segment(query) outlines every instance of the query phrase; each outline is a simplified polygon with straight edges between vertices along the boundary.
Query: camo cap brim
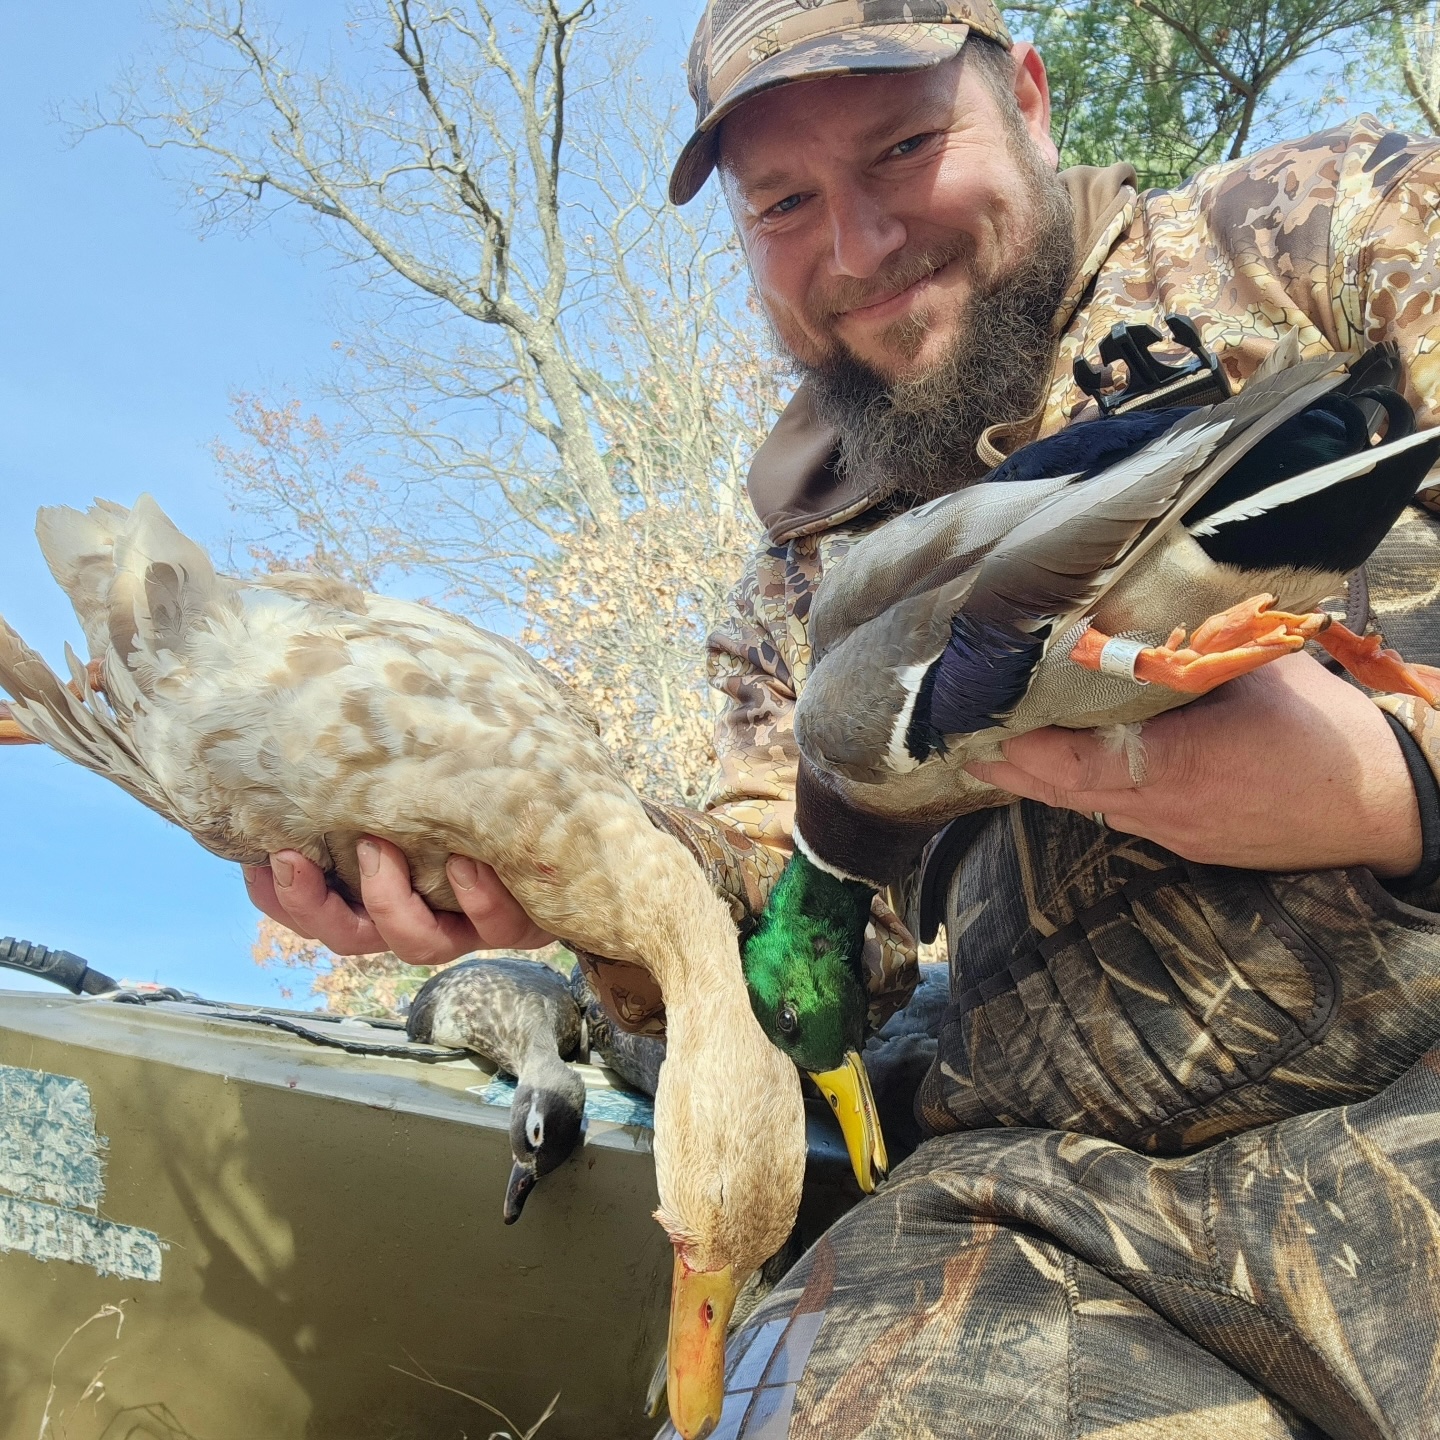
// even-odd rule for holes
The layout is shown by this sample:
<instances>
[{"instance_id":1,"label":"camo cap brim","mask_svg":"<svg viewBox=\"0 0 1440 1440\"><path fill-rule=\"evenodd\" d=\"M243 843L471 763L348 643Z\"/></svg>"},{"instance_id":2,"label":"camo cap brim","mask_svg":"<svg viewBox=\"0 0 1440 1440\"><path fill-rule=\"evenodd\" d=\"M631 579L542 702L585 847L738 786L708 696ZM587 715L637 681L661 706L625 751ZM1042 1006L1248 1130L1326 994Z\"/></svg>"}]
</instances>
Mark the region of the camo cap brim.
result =
<instances>
[{"instance_id":1,"label":"camo cap brim","mask_svg":"<svg viewBox=\"0 0 1440 1440\"><path fill-rule=\"evenodd\" d=\"M836 76L887 73L932 67L958 55L973 30L1009 48L1013 42L992 0L738 0L709 0L689 54L689 88L697 106L696 128L677 160L669 185L670 202L682 206L697 194L717 164L720 122L746 99L783 84Z\"/></svg>"}]
</instances>

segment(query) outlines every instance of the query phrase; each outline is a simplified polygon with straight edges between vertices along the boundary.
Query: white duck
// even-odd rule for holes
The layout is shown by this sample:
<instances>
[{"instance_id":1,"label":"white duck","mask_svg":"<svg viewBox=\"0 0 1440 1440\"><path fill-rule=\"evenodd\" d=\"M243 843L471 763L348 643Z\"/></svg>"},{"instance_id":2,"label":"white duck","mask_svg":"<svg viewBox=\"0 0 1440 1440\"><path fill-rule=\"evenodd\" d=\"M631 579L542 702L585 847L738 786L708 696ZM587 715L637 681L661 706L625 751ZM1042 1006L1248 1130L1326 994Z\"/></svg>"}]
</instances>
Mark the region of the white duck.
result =
<instances>
[{"instance_id":1,"label":"white duck","mask_svg":"<svg viewBox=\"0 0 1440 1440\"><path fill-rule=\"evenodd\" d=\"M660 1220L676 1249L668 1367L671 1416L684 1437L708 1435L721 1413L725 1324L739 1286L788 1239L798 1210L805 1156L803 1105L794 1066L767 1042L749 1006L731 917L681 843L655 829L597 737L594 720L578 699L517 646L440 610L374 595L326 578L285 574L247 582L221 575L148 496L130 510L102 500L86 514L64 508L41 510L36 531L52 572L71 599L91 649L89 667L68 651L73 691L0 620L0 679L20 731L112 780L226 859L254 865L279 848L296 848L332 873L342 888L358 891L355 844L362 835L384 836L406 852L417 889L437 908L458 909L443 869L451 852L487 862L538 924L590 951L643 965L655 975L666 1004L669 1046L655 1101L655 1154Z\"/></svg>"}]
</instances>

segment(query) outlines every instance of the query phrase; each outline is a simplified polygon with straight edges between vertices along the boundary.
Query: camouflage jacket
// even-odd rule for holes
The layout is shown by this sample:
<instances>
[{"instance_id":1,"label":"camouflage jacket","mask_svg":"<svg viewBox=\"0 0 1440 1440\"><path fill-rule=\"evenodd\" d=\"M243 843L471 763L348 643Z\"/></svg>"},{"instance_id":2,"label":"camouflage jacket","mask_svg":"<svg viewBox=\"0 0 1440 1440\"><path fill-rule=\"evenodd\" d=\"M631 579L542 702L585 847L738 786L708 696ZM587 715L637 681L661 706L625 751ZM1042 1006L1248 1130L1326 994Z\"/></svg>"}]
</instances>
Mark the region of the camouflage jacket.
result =
<instances>
[{"instance_id":1,"label":"camouflage jacket","mask_svg":"<svg viewBox=\"0 0 1440 1440\"><path fill-rule=\"evenodd\" d=\"M1423 427L1440 423L1440 210L1440 142L1386 131L1369 118L1240 160L1209 167L1178 190L1137 193L1129 165L1062 172L1075 204L1078 267L1054 320L1057 348L1048 394L1037 422L1008 446L1061 429L1094 405L1073 382L1073 361L1095 353L1116 323L1161 323L1171 312L1189 316L1238 389L1284 333L1297 328L1305 355L1352 350L1390 338L1400 342L1408 367L1411 402ZM709 640L709 678L725 699L716 734L719 769L703 812L654 805L652 818L687 843L740 917L760 909L788 854L797 760L791 713L810 666L808 608L825 569L872 524L876 497L835 475L833 435L816 419L803 384L751 466L749 494L767 535L733 593L730 610ZM866 967L875 1024L905 1001L916 978L914 941L891 907L878 900ZM1371 583L1404 592L1385 608L1393 615L1435 598L1440 525L1418 509L1409 515L1406 575L1379 573ZM602 964L596 976L621 1024L656 1031L661 1023L658 994L643 972ZM1391 705L1440 774L1440 728L1414 705Z\"/></svg>"}]
</instances>

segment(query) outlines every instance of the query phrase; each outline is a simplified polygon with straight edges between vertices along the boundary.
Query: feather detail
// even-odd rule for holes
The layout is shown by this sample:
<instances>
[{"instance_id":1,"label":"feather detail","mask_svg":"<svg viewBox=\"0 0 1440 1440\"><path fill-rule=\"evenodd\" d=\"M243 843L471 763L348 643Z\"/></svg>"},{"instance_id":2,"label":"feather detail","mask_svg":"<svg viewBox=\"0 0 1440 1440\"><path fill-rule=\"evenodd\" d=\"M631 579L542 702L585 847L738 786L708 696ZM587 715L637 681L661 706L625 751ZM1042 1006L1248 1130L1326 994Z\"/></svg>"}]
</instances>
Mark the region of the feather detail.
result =
<instances>
[{"instance_id":1,"label":"feather detail","mask_svg":"<svg viewBox=\"0 0 1440 1440\"><path fill-rule=\"evenodd\" d=\"M953 618L950 643L929 673L922 695L924 705L917 705L907 733L907 749L919 761L942 746L946 734L965 734L988 728L1011 710L1028 688L1033 670L1044 653L1044 638L981 620L964 610Z\"/></svg>"},{"instance_id":2,"label":"feather detail","mask_svg":"<svg viewBox=\"0 0 1440 1440\"><path fill-rule=\"evenodd\" d=\"M1218 423L1199 426L1179 425L1092 481L1055 496L1026 519L981 562L974 589L965 606L972 615L1011 629L1032 631L1062 615L1082 616L1103 590L1113 570L1148 527L1165 516L1187 482L1223 442L1228 427Z\"/></svg>"},{"instance_id":3,"label":"feather detail","mask_svg":"<svg viewBox=\"0 0 1440 1440\"><path fill-rule=\"evenodd\" d=\"M178 529L149 494L140 497L115 536L114 569L109 608L111 643L127 664L138 649L148 663L136 672L143 675L142 689L167 668L167 661L182 655L193 632L222 613L237 613L234 583L219 577L206 553Z\"/></svg>"},{"instance_id":4,"label":"feather detail","mask_svg":"<svg viewBox=\"0 0 1440 1440\"><path fill-rule=\"evenodd\" d=\"M1272 377L1292 368L1301 360L1301 349L1297 328L1292 327L1278 340L1269 353L1248 379L1245 388L1266 382Z\"/></svg>"},{"instance_id":5,"label":"feather detail","mask_svg":"<svg viewBox=\"0 0 1440 1440\"><path fill-rule=\"evenodd\" d=\"M1199 411L1166 435L1165 440L1176 439L1194 428L1225 425L1226 441L1212 453L1200 470L1188 479L1170 507L1150 525L1104 577L1090 603L1077 607L1059 618L1052 633L1062 634L1079 621L1177 525L1181 519L1241 457L1273 431L1331 389L1344 374L1345 356L1329 356L1296 364L1260 386L1249 385L1241 395L1218 404L1211 411Z\"/></svg>"},{"instance_id":6,"label":"feather detail","mask_svg":"<svg viewBox=\"0 0 1440 1440\"><path fill-rule=\"evenodd\" d=\"M836 564L827 569L812 611L811 638L817 662L858 628L900 602L935 591L972 569L981 557L1047 498L1062 492L1080 477L1078 472L1002 485L976 484L893 518L860 539Z\"/></svg>"},{"instance_id":7,"label":"feather detail","mask_svg":"<svg viewBox=\"0 0 1440 1440\"><path fill-rule=\"evenodd\" d=\"M72 603L92 654L101 654L108 645L108 592L113 574L115 535L130 514L124 507L98 498L87 513L68 507L46 507L37 512L36 534L44 557L51 572Z\"/></svg>"},{"instance_id":8,"label":"feather detail","mask_svg":"<svg viewBox=\"0 0 1440 1440\"><path fill-rule=\"evenodd\" d=\"M1222 526L1256 518L1280 507L1314 495L1332 486L1372 472L1383 462L1423 445L1437 446L1440 442L1434 431L1418 431L1398 441L1383 444L1289 478L1232 504L1187 527L1190 534L1196 537L1215 535Z\"/></svg>"},{"instance_id":9,"label":"feather detail","mask_svg":"<svg viewBox=\"0 0 1440 1440\"><path fill-rule=\"evenodd\" d=\"M91 687L87 669L67 645L65 652L74 683L84 696L82 701L9 625L0 617L0 686L13 698L12 713L22 731L81 766L110 779L128 793L172 823L181 823L169 796L158 786L128 736L105 710L104 702Z\"/></svg>"}]
</instances>

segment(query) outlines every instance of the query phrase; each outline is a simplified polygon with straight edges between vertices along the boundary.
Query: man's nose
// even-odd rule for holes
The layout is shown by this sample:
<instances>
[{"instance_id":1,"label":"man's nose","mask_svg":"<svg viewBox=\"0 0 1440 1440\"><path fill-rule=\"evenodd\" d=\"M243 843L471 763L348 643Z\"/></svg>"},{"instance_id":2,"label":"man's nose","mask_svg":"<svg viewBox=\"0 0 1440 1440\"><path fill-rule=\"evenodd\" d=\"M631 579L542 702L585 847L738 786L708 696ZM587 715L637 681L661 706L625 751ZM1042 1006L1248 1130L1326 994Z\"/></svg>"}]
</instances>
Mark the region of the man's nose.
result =
<instances>
[{"instance_id":1,"label":"man's nose","mask_svg":"<svg viewBox=\"0 0 1440 1440\"><path fill-rule=\"evenodd\" d=\"M904 248L908 232L903 222L877 197L867 193L862 187L854 187L832 196L829 208L832 237L832 267L835 274L857 279L868 279L878 271L889 258Z\"/></svg>"}]
</instances>

